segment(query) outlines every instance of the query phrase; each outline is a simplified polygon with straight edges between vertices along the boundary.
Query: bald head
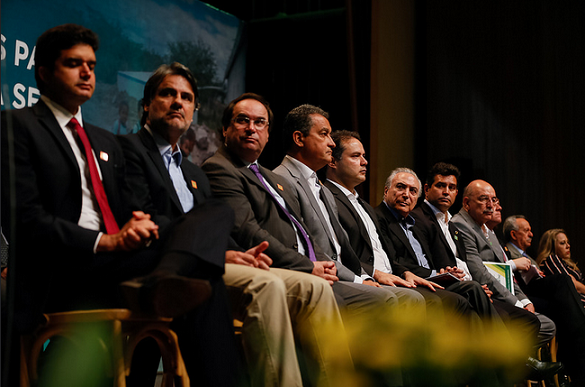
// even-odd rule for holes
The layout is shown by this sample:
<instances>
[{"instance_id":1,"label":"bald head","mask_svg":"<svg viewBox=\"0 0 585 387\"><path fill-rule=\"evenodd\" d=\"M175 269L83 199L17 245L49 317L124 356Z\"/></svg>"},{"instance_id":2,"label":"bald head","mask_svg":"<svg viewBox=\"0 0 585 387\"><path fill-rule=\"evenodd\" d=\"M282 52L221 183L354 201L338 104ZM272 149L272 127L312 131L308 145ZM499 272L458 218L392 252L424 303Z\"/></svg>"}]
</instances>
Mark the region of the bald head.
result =
<instances>
[{"instance_id":1,"label":"bald head","mask_svg":"<svg viewBox=\"0 0 585 387\"><path fill-rule=\"evenodd\" d=\"M491 220L495 207L495 205L498 201L494 188L490 184L483 180L474 180L465 188L463 196L463 207L477 224L481 225Z\"/></svg>"}]
</instances>

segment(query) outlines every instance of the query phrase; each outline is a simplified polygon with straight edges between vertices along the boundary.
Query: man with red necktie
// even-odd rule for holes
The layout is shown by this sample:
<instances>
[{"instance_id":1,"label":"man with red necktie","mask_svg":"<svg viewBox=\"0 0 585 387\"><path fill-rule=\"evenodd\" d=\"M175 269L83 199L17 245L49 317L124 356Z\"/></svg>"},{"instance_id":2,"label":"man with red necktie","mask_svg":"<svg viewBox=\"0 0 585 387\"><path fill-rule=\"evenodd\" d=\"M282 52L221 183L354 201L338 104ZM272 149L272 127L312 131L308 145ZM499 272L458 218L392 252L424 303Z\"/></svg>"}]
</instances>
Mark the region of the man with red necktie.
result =
<instances>
[{"instance_id":1,"label":"man with red necktie","mask_svg":"<svg viewBox=\"0 0 585 387\"><path fill-rule=\"evenodd\" d=\"M149 216L135 206L133 196L126 184L124 157L114 135L83 120L81 105L92 97L95 87L96 52L99 38L93 31L74 23L50 28L37 39L35 59L35 76L42 99L33 107L2 112L2 206L7 209L14 205L14 218L8 210L2 213L3 232L15 235L12 246L16 255L12 257L15 301L14 328L16 334L31 332L42 320L42 313L72 310L128 306L133 310L168 317L181 317L174 320L182 326L176 327L188 374L207 385L233 385L237 368L220 369L226 357L237 359L231 319L222 278L225 250L234 215L229 207L217 201L209 203L175 224L171 232L161 232ZM120 295L120 283L124 284L125 301ZM187 236L186 230L199 237Z\"/></svg>"}]
</instances>

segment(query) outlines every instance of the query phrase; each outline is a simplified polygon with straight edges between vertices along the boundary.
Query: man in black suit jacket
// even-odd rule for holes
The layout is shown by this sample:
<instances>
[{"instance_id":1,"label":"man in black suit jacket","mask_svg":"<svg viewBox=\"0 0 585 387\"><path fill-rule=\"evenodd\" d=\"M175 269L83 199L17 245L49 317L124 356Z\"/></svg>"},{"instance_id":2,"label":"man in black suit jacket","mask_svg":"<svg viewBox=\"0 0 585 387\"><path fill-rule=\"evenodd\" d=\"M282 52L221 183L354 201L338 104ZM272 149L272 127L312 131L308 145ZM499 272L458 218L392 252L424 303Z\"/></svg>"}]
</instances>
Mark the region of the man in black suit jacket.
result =
<instances>
[{"instance_id":1,"label":"man in black suit jacket","mask_svg":"<svg viewBox=\"0 0 585 387\"><path fill-rule=\"evenodd\" d=\"M304 320L313 308L324 310L335 305L333 298L329 298L331 305L327 305L328 298L319 296L320 288L329 291L327 283L307 274L289 270L269 268L273 260L261 252L269 245L264 242L245 253L234 244L226 253L226 271L223 277L230 296L232 313L243 322L242 339L252 386L281 386L302 385L303 381L297 359L293 329L302 326ZM162 109L164 113L180 110L183 104L181 93L194 94L197 101L197 87L190 70L178 63L161 66L151 77L145 86L143 102L145 110L142 129L138 133L119 137L126 157L128 182L143 208L164 229L170 223L181 217L194 206L211 199L211 191L208 179L202 170L185 158L180 156L179 144L180 138L187 129L190 122L186 122L176 129L164 120L157 119L157 111ZM287 300L314 300L298 306L287 308ZM311 342L311 338L297 331L301 343ZM191 194L191 198L180 198L180 191ZM173 96L167 99L160 94L169 93ZM169 154L176 154L177 159L171 158ZM171 169L181 173L175 175Z\"/></svg>"},{"instance_id":2,"label":"man in black suit jacket","mask_svg":"<svg viewBox=\"0 0 585 387\"><path fill-rule=\"evenodd\" d=\"M406 168L396 168L389 176L385 185L383 202L375 209L380 223L382 233L392 245L395 252L395 259L414 273L424 278L447 272L460 279L464 276L464 272L455 265L444 268L435 267L432 253L416 225L415 219L410 214L417 202L422 190L421 183L413 170ZM498 318L496 311L492 306L489 297L476 281L460 281L446 286L446 290L465 296L472 306L481 317Z\"/></svg>"},{"instance_id":3,"label":"man in black suit jacket","mask_svg":"<svg viewBox=\"0 0 585 387\"><path fill-rule=\"evenodd\" d=\"M10 220L9 211L3 212L2 227L15 235L13 245L17 254L9 271L16 287L15 317L14 326L17 334L35 329L43 313L85 308L119 307L124 304L119 295L119 284L125 281L131 307L172 317L182 315L179 320L195 322L217 317L213 330L205 333L218 335L226 345L224 356L235 356L235 345L230 328L231 323L222 289L223 256L233 218L233 212L220 202L211 203L198 213L176 224L171 232L159 235L159 229L149 216L137 208L125 181L125 163L121 149L111 133L84 122L80 106L92 96L95 85L95 51L98 45L97 35L82 26L68 24L47 30L37 41L35 77L41 94L41 101L33 107L2 113L2 177L8 181L14 178L15 184L2 184L2 202L6 209L14 202L16 217ZM203 240L215 239L205 254L195 254L197 240L185 237L185 231L194 227L214 231ZM190 374L204 375L219 364L183 356ZM213 380L224 385L233 385L234 373L222 371L221 377L213 376ZM194 341L188 330L178 332L182 348ZM223 213L221 220L205 225L210 213ZM202 307L203 315L191 309L211 294Z\"/></svg>"},{"instance_id":4,"label":"man in black suit jacket","mask_svg":"<svg viewBox=\"0 0 585 387\"><path fill-rule=\"evenodd\" d=\"M405 266L395 260L395 252L382 234L378 220L373 208L359 197L355 187L364 182L366 177L367 163L363 146L357 133L348 131L338 131L331 134L336 146L333 152L332 159L327 168L327 180L325 184L331 191L337 200L340 221L349 236L352 247L360 259L366 272L382 284L392 286L403 286L415 289L422 294L426 301L428 306L437 306L447 304L453 308L457 314L467 314L470 310L469 304L464 298L450 292L445 291L439 286L422 278L411 271Z\"/></svg>"}]
</instances>

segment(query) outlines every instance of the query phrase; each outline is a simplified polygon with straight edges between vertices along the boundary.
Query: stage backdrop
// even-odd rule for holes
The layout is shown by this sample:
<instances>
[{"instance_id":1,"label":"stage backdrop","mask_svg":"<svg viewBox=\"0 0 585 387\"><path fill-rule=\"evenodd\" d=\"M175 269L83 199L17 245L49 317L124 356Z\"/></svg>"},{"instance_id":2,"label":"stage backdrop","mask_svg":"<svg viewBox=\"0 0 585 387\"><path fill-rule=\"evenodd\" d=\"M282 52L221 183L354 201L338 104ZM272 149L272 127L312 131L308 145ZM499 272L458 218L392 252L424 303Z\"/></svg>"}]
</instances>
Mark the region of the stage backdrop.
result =
<instances>
[{"instance_id":1,"label":"stage backdrop","mask_svg":"<svg viewBox=\"0 0 585 387\"><path fill-rule=\"evenodd\" d=\"M37 37L51 27L66 23L81 24L95 31L100 39L100 47L97 53L96 90L92 99L83 105L84 120L119 134L134 132L139 128L141 109L139 104L146 80L159 65L177 60L192 70L198 81L202 104L194 119L195 144L191 158L198 163L217 149L221 114L226 103L244 91L245 51L243 44L243 24L235 17L196 0L83 0L72 2L68 0L3 0L1 9L2 109L17 109L33 105L40 97L34 78L34 52Z\"/></svg>"}]
</instances>

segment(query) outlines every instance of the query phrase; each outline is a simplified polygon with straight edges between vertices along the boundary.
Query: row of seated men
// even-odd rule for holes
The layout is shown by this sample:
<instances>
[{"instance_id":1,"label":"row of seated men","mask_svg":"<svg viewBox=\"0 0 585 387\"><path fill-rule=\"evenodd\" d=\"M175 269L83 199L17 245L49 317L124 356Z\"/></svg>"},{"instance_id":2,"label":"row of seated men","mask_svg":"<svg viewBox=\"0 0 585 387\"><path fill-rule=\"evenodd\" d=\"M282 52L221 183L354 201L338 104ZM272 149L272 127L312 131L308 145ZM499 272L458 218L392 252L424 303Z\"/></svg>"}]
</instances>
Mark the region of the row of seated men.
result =
<instances>
[{"instance_id":1,"label":"row of seated men","mask_svg":"<svg viewBox=\"0 0 585 387\"><path fill-rule=\"evenodd\" d=\"M572 380L582 380L583 347L580 331L585 323L585 313L568 276L551 276L516 285L514 295L490 275L481 261L508 261L508 257L491 230L501 221L501 209L493 188L486 181L474 181L465 189L462 210L450 220L449 210L457 194L458 171L454 166L438 163L427 176L424 204L414 209L424 187L412 170L401 168L389 174L382 203L375 209L358 196L356 187L366 180L367 163L363 145L355 132L332 131L325 111L312 105L301 105L288 113L283 126L287 155L273 172L257 163L268 139L274 120L269 104L257 94L245 93L228 104L222 118L224 145L199 168L182 157L178 144L200 103L196 82L188 68L178 63L159 67L144 86L142 128L138 133L117 137L82 120L81 105L93 96L98 38L90 29L70 24L49 29L36 41L35 75L42 99L33 107L2 113L2 176L15 179L14 197L8 184L2 184L2 205L15 201L17 215L13 225L3 211L3 230L15 229L17 251L15 333L31 332L45 312L126 305L135 311L172 317L190 378L202 385L232 386L238 383L244 367L252 386L329 385L339 363L329 361L333 351L336 359L351 366L352 344L346 341L343 324L348 318L387 310L440 310L469 322L516 324L521 334L538 348L558 334ZM129 382L140 385L150 378L158 360L146 343ZM527 351L527 365L532 377L543 378L559 371L561 364L537 362ZM241 320L245 367L240 364L232 327L232 317ZM462 280L444 287L425 279L445 271ZM398 372L387 377L386 385L409 385L409 379ZM471 384L500 385L499 374L490 379L463 382ZM325 325L336 339L334 344L318 330ZM526 258L517 258L512 265L525 271ZM47 245L57 252L56 258L47 258ZM324 169L323 180L316 174Z\"/></svg>"}]
</instances>

